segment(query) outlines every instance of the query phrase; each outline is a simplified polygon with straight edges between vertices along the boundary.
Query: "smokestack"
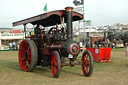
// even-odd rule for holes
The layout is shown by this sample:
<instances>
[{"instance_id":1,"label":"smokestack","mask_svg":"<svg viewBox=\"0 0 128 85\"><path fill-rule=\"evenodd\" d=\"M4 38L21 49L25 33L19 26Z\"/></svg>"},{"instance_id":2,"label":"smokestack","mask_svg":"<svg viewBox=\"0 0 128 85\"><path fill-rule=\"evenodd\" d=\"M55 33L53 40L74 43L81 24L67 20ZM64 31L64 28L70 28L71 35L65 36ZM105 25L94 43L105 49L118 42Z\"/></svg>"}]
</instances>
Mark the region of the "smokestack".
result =
<instances>
[{"instance_id":1,"label":"smokestack","mask_svg":"<svg viewBox=\"0 0 128 85\"><path fill-rule=\"evenodd\" d=\"M73 21L72 13L73 7L66 7L65 10L66 8L67 20L67 39L72 39L72 30L73 32L72 27L72 19Z\"/></svg>"}]
</instances>

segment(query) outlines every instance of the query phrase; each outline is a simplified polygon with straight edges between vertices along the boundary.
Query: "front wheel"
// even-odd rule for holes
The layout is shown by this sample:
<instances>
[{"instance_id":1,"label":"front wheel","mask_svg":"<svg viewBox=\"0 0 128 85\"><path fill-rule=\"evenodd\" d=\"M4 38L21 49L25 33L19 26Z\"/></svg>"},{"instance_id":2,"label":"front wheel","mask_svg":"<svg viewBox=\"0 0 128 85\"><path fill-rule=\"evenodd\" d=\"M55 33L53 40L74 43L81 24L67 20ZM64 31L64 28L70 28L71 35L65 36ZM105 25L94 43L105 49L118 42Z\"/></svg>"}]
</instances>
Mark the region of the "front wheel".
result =
<instances>
[{"instance_id":1,"label":"front wheel","mask_svg":"<svg viewBox=\"0 0 128 85\"><path fill-rule=\"evenodd\" d=\"M59 51L54 51L52 54L51 63L51 67L52 73L55 78L58 78L60 74L61 64L60 60L60 56L58 52Z\"/></svg>"},{"instance_id":2,"label":"front wheel","mask_svg":"<svg viewBox=\"0 0 128 85\"><path fill-rule=\"evenodd\" d=\"M82 63L82 69L83 73L86 77L90 77L92 75L93 69L93 58L90 52L89 51L85 51L82 56L82 61L81 59Z\"/></svg>"}]
</instances>

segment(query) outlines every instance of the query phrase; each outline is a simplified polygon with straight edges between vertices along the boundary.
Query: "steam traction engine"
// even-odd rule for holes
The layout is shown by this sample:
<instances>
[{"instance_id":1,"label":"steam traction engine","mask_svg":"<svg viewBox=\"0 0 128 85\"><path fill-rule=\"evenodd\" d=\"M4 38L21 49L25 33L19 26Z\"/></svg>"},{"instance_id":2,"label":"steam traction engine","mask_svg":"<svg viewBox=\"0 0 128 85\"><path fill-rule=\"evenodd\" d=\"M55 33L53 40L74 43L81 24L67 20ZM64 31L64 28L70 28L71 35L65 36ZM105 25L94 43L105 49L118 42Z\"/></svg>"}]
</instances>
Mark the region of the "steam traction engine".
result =
<instances>
[{"instance_id":1,"label":"steam traction engine","mask_svg":"<svg viewBox=\"0 0 128 85\"><path fill-rule=\"evenodd\" d=\"M28 72L32 71L35 67L40 65L45 67L47 66L51 66L52 73L55 78L58 78L60 74L60 69L64 66L69 66L73 67L75 65L81 65L82 67L83 74L88 77L91 76L91 75L93 71L93 58L90 52L89 51L85 51L82 56L82 60L76 63L73 61L77 61L77 57L80 51L80 48L79 43L73 40L72 29L72 21L75 21L83 19L83 15L72 11L74 9L71 7L67 7L66 10L59 10L46 13L36 16L23 20L16 22L13 23L13 26L24 25L25 39L21 42L19 50L19 63L22 70ZM35 34L33 35L32 36L30 32L30 37L26 36L26 24L27 24L30 23L35 26L36 25L35 29L34 27L34 32ZM46 33L43 29L39 29L40 25L44 27L54 26ZM65 58L67 58L69 59L69 63L67 63L65 62ZM60 29L58 29L58 24L60 24ZM66 27L64 22L64 21L66 22Z\"/></svg>"}]
</instances>

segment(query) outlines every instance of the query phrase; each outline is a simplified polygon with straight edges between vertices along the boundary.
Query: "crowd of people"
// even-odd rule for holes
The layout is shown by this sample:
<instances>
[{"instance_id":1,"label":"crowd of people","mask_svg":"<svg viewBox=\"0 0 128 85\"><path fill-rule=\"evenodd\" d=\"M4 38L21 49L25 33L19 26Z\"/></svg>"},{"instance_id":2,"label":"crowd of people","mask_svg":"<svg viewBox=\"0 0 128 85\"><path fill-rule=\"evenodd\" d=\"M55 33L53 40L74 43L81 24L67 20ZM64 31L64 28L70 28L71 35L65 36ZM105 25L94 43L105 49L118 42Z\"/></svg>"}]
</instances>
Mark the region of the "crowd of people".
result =
<instances>
[{"instance_id":1,"label":"crowd of people","mask_svg":"<svg viewBox=\"0 0 128 85\"><path fill-rule=\"evenodd\" d=\"M13 51L11 50L17 50L19 46L19 44L13 41L14 42L10 42L9 45L9 50Z\"/></svg>"},{"instance_id":2,"label":"crowd of people","mask_svg":"<svg viewBox=\"0 0 128 85\"><path fill-rule=\"evenodd\" d=\"M110 41L109 40L105 41L107 42L103 41L103 39L99 39L99 40L94 42L93 39L89 39L91 40L80 40L80 48L83 44L85 47L105 47L106 42L107 44L107 47L111 46L109 45L110 43L109 44Z\"/></svg>"}]
</instances>

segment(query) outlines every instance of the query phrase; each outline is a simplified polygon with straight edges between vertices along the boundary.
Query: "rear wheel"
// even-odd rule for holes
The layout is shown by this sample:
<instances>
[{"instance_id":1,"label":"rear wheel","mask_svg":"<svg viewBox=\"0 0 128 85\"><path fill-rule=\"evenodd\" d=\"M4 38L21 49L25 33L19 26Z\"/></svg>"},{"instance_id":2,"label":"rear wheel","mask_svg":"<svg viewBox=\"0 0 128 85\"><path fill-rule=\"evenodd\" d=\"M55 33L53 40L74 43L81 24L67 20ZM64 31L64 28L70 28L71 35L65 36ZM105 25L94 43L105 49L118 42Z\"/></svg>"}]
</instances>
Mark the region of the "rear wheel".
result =
<instances>
[{"instance_id":1,"label":"rear wheel","mask_svg":"<svg viewBox=\"0 0 128 85\"><path fill-rule=\"evenodd\" d=\"M55 78L58 78L60 74L61 64L60 60L60 56L58 52L59 51L54 51L52 55L51 62L51 67L52 73Z\"/></svg>"},{"instance_id":2,"label":"rear wheel","mask_svg":"<svg viewBox=\"0 0 128 85\"><path fill-rule=\"evenodd\" d=\"M82 56L82 61L81 59L82 63L82 68L83 74L87 77L91 76L93 71L93 58L90 52L89 51L85 51Z\"/></svg>"},{"instance_id":3,"label":"rear wheel","mask_svg":"<svg viewBox=\"0 0 128 85\"><path fill-rule=\"evenodd\" d=\"M25 71L30 72L31 71L36 67L38 58L37 50L37 46L35 44L32 40L23 40L20 45L19 52L19 63L22 70Z\"/></svg>"}]
</instances>

